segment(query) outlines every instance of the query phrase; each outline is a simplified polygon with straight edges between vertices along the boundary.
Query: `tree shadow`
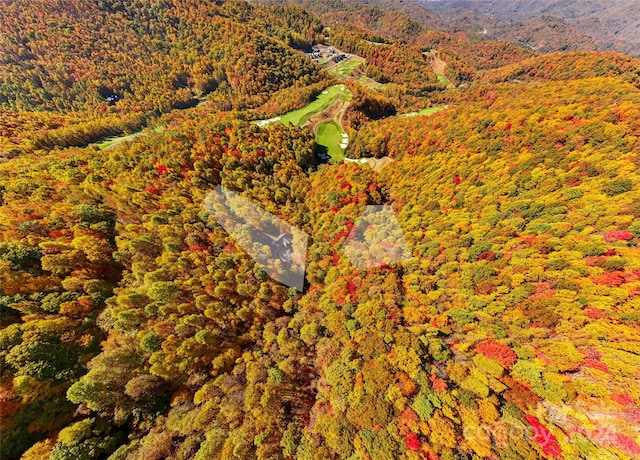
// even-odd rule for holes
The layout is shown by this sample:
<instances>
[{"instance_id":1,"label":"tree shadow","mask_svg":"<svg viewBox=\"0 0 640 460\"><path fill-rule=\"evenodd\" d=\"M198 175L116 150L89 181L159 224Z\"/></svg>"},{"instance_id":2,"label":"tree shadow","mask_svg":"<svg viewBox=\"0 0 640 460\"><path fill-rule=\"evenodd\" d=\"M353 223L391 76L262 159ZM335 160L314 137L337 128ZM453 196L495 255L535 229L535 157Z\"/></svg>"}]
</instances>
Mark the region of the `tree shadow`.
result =
<instances>
[{"instance_id":1,"label":"tree shadow","mask_svg":"<svg viewBox=\"0 0 640 460\"><path fill-rule=\"evenodd\" d=\"M315 154L317 164L325 164L329 162L331 158L329 154L328 153L328 147L321 145L316 143Z\"/></svg>"}]
</instances>

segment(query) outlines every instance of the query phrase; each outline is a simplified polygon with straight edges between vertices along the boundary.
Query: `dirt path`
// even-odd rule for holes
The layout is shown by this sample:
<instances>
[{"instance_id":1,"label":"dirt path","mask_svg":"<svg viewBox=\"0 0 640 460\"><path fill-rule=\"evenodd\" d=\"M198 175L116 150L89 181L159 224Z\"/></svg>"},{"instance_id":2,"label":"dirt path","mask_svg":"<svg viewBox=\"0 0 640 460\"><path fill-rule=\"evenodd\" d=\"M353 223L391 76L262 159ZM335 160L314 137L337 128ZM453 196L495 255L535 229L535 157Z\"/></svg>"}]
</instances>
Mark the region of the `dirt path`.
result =
<instances>
[{"instance_id":1,"label":"dirt path","mask_svg":"<svg viewBox=\"0 0 640 460\"><path fill-rule=\"evenodd\" d=\"M335 101L328 107L324 110L308 118L306 122L301 127L307 127L315 133L318 125L325 122L333 120L341 126L343 126L344 115L349 105L349 103L340 99Z\"/></svg>"},{"instance_id":2,"label":"dirt path","mask_svg":"<svg viewBox=\"0 0 640 460\"><path fill-rule=\"evenodd\" d=\"M102 150L107 150L115 148L117 146L121 143L127 141L131 141L143 134L142 132L136 132L136 133L129 135L119 137L104 141L102 141L107 143L107 145L103 147L102 146Z\"/></svg>"},{"instance_id":3,"label":"dirt path","mask_svg":"<svg viewBox=\"0 0 640 460\"><path fill-rule=\"evenodd\" d=\"M432 53L429 57L429 62L431 65L431 67L435 73L439 73L440 75L444 75L444 70L447 66L447 63L442 60L436 53Z\"/></svg>"},{"instance_id":4,"label":"dirt path","mask_svg":"<svg viewBox=\"0 0 640 460\"><path fill-rule=\"evenodd\" d=\"M341 109L345 102L339 99L338 99L322 111L316 114L309 117L305 123L300 126L303 127L307 127L315 132L317 126L322 123L336 118L336 115Z\"/></svg>"},{"instance_id":5,"label":"dirt path","mask_svg":"<svg viewBox=\"0 0 640 460\"><path fill-rule=\"evenodd\" d=\"M378 171L382 170L384 168L389 164L394 162L395 160L387 156L378 159L374 158L350 159L345 158L344 161L354 163L364 164L368 164L373 170Z\"/></svg>"},{"instance_id":6,"label":"dirt path","mask_svg":"<svg viewBox=\"0 0 640 460\"><path fill-rule=\"evenodd\" d=\"M438 55L434 52L432 52L429 57L430 63L434 73L444 75L446 66L447 65L445 61L441 60Z\"/></svg>"}]
</instances>

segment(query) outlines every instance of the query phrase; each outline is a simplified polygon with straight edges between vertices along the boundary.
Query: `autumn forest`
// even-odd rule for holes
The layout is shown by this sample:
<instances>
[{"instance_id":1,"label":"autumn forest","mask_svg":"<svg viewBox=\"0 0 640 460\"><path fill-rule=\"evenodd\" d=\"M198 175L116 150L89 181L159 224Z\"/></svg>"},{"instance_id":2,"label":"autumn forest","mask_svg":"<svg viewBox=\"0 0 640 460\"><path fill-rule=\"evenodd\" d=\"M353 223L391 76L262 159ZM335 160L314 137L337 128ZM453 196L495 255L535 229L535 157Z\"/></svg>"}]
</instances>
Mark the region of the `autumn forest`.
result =
<instances>
[{"instance_id":1,"label":"autumn forest","mask_svg":"<svg viewBox=\"0 0 640 460\"><path fill-rule=\"evenodd\" d=\"M31 460L196 460L595 459L640 459L640 60L614 51L564 51L545 54L509 43L427 28L388 2L315 1L314 13L293 2L229 0L0 0L0 458ZM275 280L202 203L220 185L309 236L303 287L299 290ZM362 216L370 207L385 207L395 219L362 231L377 251L390 251L389 228L395 224L410 253L399 262L358 265L347 249Z\"/></svg>"}]
</instances>

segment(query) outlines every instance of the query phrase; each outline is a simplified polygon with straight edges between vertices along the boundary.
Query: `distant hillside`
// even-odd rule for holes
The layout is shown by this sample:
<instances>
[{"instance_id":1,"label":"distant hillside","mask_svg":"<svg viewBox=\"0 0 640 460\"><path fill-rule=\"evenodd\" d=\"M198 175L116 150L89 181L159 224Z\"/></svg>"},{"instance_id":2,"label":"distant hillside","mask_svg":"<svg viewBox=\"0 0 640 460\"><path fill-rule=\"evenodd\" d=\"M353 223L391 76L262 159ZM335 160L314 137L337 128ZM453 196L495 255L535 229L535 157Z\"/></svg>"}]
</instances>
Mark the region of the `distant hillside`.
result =
<instances>
[{"instance_id":1,"label":"distant hillside","mask_svg":"<svg viewBox=\"0 0 640 460\"><path fill-rule=\"evenodd\" d=\"M503 0L499 1L481 0L416 0L422 5L445 16L456 28L469 28L469 24L463 17L469 18L469 10L474 11L477 16L473 26L479 30L486 29L487 34L495 38L504 38L514 42L525 44L542 51L553 51L571 49L612 49L636 56L640 56L640 17L638 13L638 2L634 0L614 0L605 2L592 0L535 0Z\"/></svg>"},{"instance_id":2,"label":"distant hillside","mask_svg":"<svg viewBox=\"0 0 640 460\"><path fill-rule=\"evenodd\" d=\"M487 72L482 81L493 83L518 80L523 81L562 81L598 77L617 77L640 88L640 63L637 59L621 54L613 52L573 52L569 53L553 53L539 56Z\"/></svg>"},{"instance_id":3,"label":"distant hillside","mask_svg":"<svg viewBox=\"0 0 640 460\"><path fill-rule=\"evenodd\" d=\"M363 8L374 9L387 12L398 12L406 14L415 21L427 27L441 29L446 27L446 23L440 15L419 3L415 1L395 0L284 0L257 0L258 3L277 5L296 3L302 6L307 10L315 13L321 15L329 13L362 11Z\"/></svg>"},{"instance_id":4,"label":"distant hillside","mask_svg":"<svg viewBox=\"0 0 640 460\"><path fill-rule=\"evenodd\" d=\"M454 35L462 40L483 41L504 40L514 45L538 52L593 50L614 50L634 56L640 56L639 23L635 18L632 2L620 0L610 7L596 6L586 0L579 2L534 2L532 7L528 2L490 2L483 0L325 0L318 1L302 0L257 0L261 3L272 4L298 4L323 17L327 23L352 24L372 29L387 36L411 41L420 35L421 27Z\"/></svg>"},{"instance_id":5,"label":"distant hillside","mask_svg":"<svg viewBox=\"0 0 640 460\"><path fill-rule=\"evenodd\" d=\"M521 0L492 1L488 0L326 0L320 1L302 0L293 2L289 0L268 0L269 4L298 3L317 14L334 13L338 11L354 11L365 7L403 13L409 16L412 21L428 28L440 30L476 39L506 40L514 44L542 52L582 50L613 50L640 57L640 17L637 13L638 3L634 0L617 0L606 2L587 0L568 1L546 0L535 1ZM337 21L343 21L348 18L338 16Z\"/></svg>"},{"instance_id":6,"label":"distant hillside","mask_svg":"<svg viewBox=\"0 0 640 460\"><path fill-rule=\"evenodd\" d=\"M260 3L271 4L299 4L320 15L326 24L331 25L333 29L339 25L357 29L371 34L370 39L384 41L382 37L395 42L419 46L425 53L435 49L440 59L446 63L444 74L448 79L457 84L475 79L478 71L495 68L514 63L532 56L536 53L522 46L518 46L503 40L489 40L483 36L461 32L449 33L442 30L449 28L446 21L431 11L414 3L390 0L368 2L332 0L323 0L311 2L307 0L266 0ZM334 35L335 29L328 34ZM353 53L355 48L349 48Z\"/></svg>"},{"instance_id":7,"label":"distant hillside","mask_svg":"<svg viewBox=\"0 0 640 460\"><path fill-rule=\"evenodd\" d=\"M140 127L149 118L172 110L195 105L210 93L215 92L212 98L228 105L229 93L243 94L242 106L257 106L278 90L295 85L304 86L320 80L319 67L293 48L308 49L320 35L323 28L318 19L298 7L263 8L236 2L221 3L189 1L157 4L150 1L127 3L112 1L1 0L0 8L0 132L6 132L9 142L0 142L0 156L13 149L76 145L83 145L105 136ZM40 137L31 135L27 146L20 133L35 131L33 125L47 130L58 129L54 136Z\"/></svg>"},{"instance_id":8,"label":"distant hillside","mask_svg":"<svg viewBox=\"0 0 640 460\"><path fill-rule=\"evenodd\" d=\"M580 32L564 20L550 16L538 16L527 20L508 22L475 9L461 9L447 14L449 21L448 30L452 33L464 33L476 38L493 39L502 39L518 45L540 52L583 50L594 50L602 47L597 40Z\"/></svg>"},{"instance_id":9,"label":"distant hillside","mask_svg":"<svg viewBox=\"0 0 640 460\"><path fill-rule=\"evenodd\" d=\"M392 0L375 0L369 1L343 0L258 0L257 3L268 5L296 4L322 17L327 25L336 24L348 24L372 30L389 38L400 39L411 41L421 33L423 27L440 30L447 27L446 22L442 20L438 14L414 2L407 2Z\"/></svg>"}]
</instances>

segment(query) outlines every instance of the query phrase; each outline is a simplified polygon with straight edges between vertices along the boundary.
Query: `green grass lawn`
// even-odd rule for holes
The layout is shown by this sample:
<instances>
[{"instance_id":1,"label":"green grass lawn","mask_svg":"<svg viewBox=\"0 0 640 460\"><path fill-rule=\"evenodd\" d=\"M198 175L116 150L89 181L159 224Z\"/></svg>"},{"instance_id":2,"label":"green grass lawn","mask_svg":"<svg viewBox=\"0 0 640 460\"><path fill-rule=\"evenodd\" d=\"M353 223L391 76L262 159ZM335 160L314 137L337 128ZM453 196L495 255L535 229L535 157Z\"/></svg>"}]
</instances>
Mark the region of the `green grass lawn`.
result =
<instances>
[{"instance_id":1,"label":"green grass lawn","mask_svg":"<svg viewBox=\"0 0 640 460\"><path fill-rule=\"evenodd\" d=\"M341 62L334 67L329 70L330 74L338 76L345 76L349 75L357 68L365 63L365 59L356 56L352 56L347 59Z\"/></svg>"},{"instance_id":2,"label":"green grass lawn","mask_svg":"<svg viewBox=\"0 0 640 460\"><path fill-rule=\"evenodd\" d=\"M379 90L385 87L385 85L374 80L369 77L363 75L359 77L358 82L364 86L371 89L378 90Z\"/></svg>"},{"instance_id":3,"label":"green grass lawn","mask_svg":"<svg viewBox=\"0 0 640 460\"><path fill-rule=\"evenodd\" d=\"M350 101L353 95L346 85L340 84L328 88L319 95L316 100L302 108L285 114L266 122L290 123L296 126L300 126L306 122L310 117L326 109L337 100L341 100L344 103ZM330 120L318 125L316 131L316 140L317 144L327 149L327 154L331 157L332 161L339 161L344 158L344 149L340 147L344 131L335 120Z\"/></svg>"},{"instance_id":4,"label":"green grass lawn","mask_svg":"<svg viewBox=\"0 0 640 460\"><path fill-rule=\"evenodd\" d=\"M451 88L454 86L448 78L441 74L436 74L436 76L438 80L438 82L443 83L447 85L447 87Z\"/></svg>"},{"instance_id":5,"label":"green grass lawn","mask_svg":"<svg viewBox=\"0 0 640 460\"><path fill-rule=\"evenodd\" d=\"M328 154L334 162L338 162L344 158L344 149L340 147L342 140L343 129L333 120L318 125L316 135L316 140L317 144L326 148Z\"/></svg>"},{"instance_id":6,"label":"green grass lawn","mask_svg":"<svg viewBox=\"0 0 640 460\"><path fill-rule=\"evenodd\" d=\"M107 148L126 141L130 141L141 135L143 135L146 128L144 128L139 131L132 134L115 137L110 137L94 144L101 150L103 150ZM149 130L156 133L162 132L164 128L160 127L156 127Z\"/></svg>"},{"instance_id":7,"label":"green grass lawn","mask_svg":"<svg viewBox=\"0 0 640 460\"><path fill-rule=\"evenodd\" d=\"M316 100L302 108L282 115L279 122L284 123L290 123L296 126L300 126L310 117L320 112L328 107L339 98L345 100L350 100L351 96L351 92L343 85L336 85L326 89L325 91L318 96ZM340 89L344 87L344 92Z\"/></svg>"},{"instance_id":8,"label":"green grass lawn","mask_svg":"<svg viewBox=\"0 0 640 460\"><path fill-rule=\"evenodd\" d=\"M408 113L398 115L404 117L421 116L425 116L433 114L437 112L446 108L447 107L441 106L431 106L433 107L429 107L419 110L421 111Z\"/></svg>"},{"instance_id":9,"label":"green grass lawn","mask_svg":"<svg viewBox=\"0 0 640 460\"><path fill-rule=\"evenodd\" d=\"M101 150L103 150L111 146L119 143L125 141L131 140L138 136L141 133L134 133L134 134L108 138L105 139L100 142L96 143L97 147Z\"/></svg>"},{"instance_id":10,"label":"green grass lawn","mask_svg":"<svg viewBox=\"0 0 640 460\"><path fill-rule=\"evenodd\" d=\"M419 116L430 115L444 109L446 107L442 106L431 106L433 107L428 107L421 110L418 113Z\"/></svg>"}]
</instances>

